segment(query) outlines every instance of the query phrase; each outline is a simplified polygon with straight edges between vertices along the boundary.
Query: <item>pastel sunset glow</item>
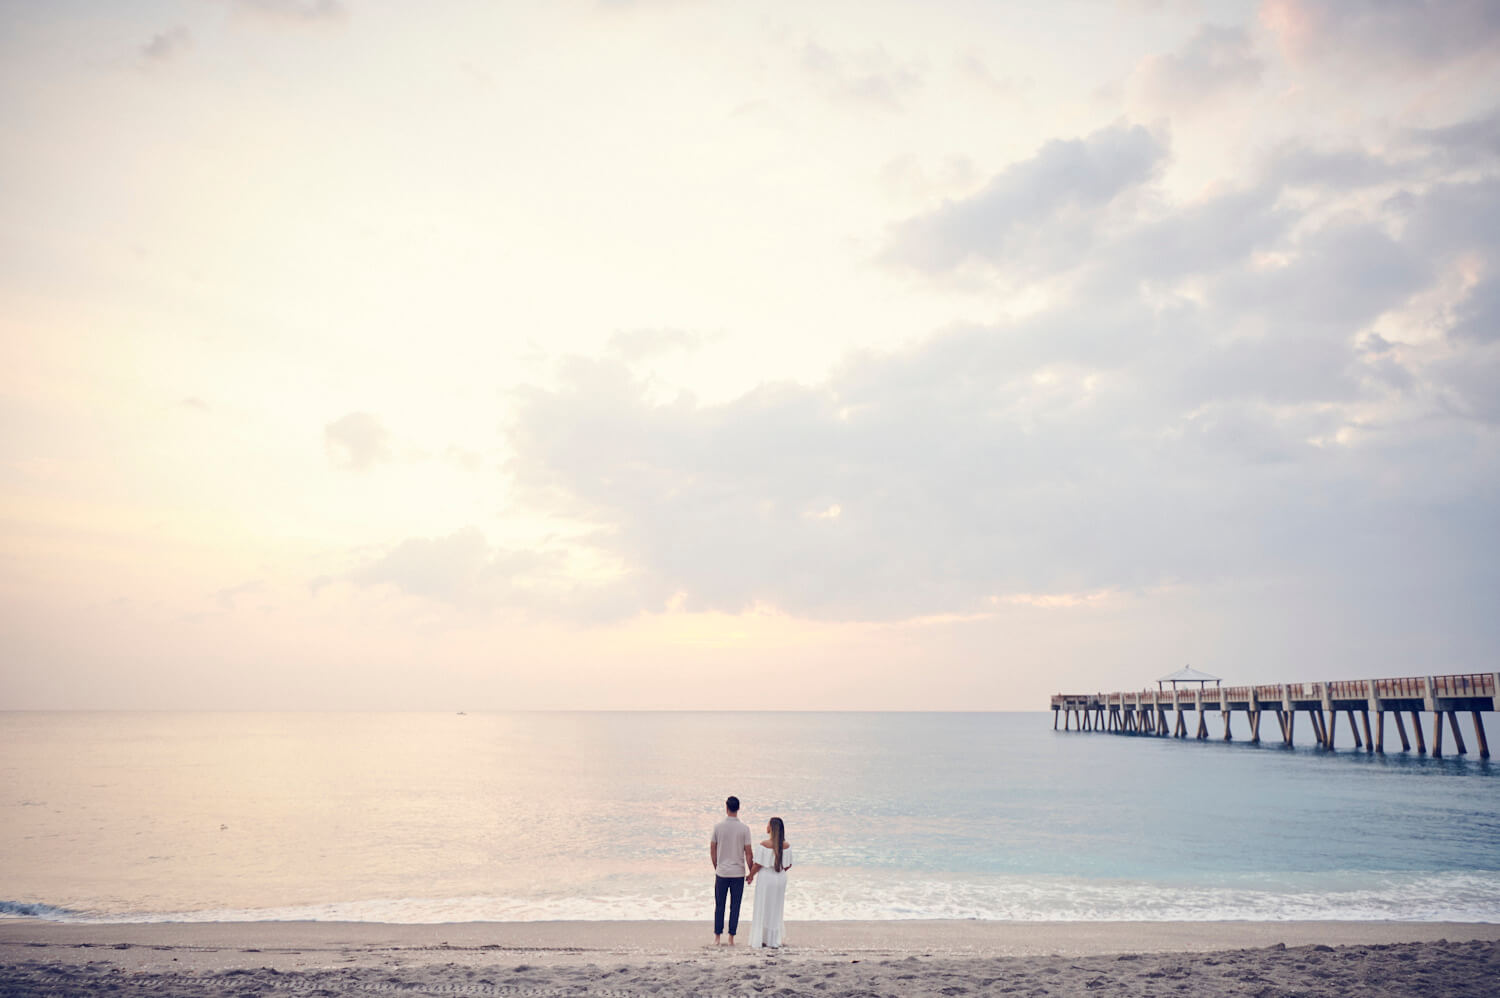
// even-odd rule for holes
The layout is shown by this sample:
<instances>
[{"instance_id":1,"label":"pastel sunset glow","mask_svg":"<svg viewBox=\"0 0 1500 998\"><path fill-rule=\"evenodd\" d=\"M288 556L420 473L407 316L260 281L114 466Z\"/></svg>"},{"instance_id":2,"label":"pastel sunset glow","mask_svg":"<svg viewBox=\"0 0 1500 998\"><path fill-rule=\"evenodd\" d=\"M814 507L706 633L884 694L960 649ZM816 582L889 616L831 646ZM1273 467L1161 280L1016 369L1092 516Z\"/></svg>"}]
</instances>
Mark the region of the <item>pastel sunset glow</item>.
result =
<instances>
[{"instance_id":1,"label":"pastel sunset glow","mask_svg":"<svg viewBox=\"0 0 1500 998\"><path fill-rule=\"evenodd\" d=\"M539 3L218 0L0 3L0 709L1045 709L1049 692L1133 689L1187 663L1238 683L1496 671L1500 583L1500 7L1491 2L727 3L657 0Z\"/></svg>"}]
</instances>

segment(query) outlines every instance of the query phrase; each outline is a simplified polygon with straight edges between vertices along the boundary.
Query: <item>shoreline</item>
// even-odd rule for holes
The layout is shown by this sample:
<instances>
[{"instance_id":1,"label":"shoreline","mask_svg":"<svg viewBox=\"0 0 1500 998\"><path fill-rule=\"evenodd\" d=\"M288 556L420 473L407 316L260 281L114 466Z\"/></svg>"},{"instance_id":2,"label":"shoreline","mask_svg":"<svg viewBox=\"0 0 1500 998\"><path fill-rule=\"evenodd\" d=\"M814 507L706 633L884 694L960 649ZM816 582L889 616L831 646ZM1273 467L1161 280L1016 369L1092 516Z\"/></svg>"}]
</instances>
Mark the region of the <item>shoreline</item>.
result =
<instances>
[{"instance_id":1,"label":"shoreline","mask_svg":"<svg viewBox=\"0 0 1500 998\"><path fill-rule=\"evenodd\" d=\"M0 919L0 962L56 951L143 968L173 964L209 968L249 966L294 970L327 964L328 957L380 956L412 963L450 962L461 957L490 958L521 952L550 963L608 960L634 962L665 961L714 951L709 921L570 921L403 923L313 921L77 923L18 917ZM1500 942L1500 923L1359 921L1253 922L1020 922L916 919L869 921L787 921L787 944L776 958L872 957L975 958L1210 952L1277 946L1358 946L1471 941Z\"/></svg>"},{"instance_id":2,"label":"shoreline","mask_svg":"<svg viewBox=\"0 0 1500 998\"><path fill-rule=\"evenodd\" d=\"M107 991L181 998L205 994L258 995L281 992L345 995L391 992L412 994L677 996L766 994L836 998L876 995L944 996L1012 992L1034 997L1099 992L1112 995L1345 996L1354 993L1370 998L1490 995L1500 974L1500 924L1409 922L1243 922L1023 923L926 920L866 922L788 922L788 946L775 951L713 945L709 925L684 922L521 922L417 924L313 922L71 923L0 918L0 995L73 994Z\"/></svg>"}]
</instances>

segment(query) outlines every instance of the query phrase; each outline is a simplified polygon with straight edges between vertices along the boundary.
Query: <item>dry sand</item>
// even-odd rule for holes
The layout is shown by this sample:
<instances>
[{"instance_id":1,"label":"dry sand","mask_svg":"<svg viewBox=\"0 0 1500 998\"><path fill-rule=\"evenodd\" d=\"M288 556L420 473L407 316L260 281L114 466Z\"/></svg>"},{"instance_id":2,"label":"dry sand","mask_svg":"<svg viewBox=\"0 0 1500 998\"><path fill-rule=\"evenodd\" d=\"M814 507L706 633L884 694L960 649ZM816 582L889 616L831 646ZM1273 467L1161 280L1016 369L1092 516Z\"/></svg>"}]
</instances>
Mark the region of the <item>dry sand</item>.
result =
<instances>
[{"instance_id":1,"label":"dry sand","mask_svg":"<svg viewBox=\"0 0 1500 998\"><path fill-rule=\"evenodd\" d=\"M475 923L428 925L333 923L62 924L28 919L0 920L0 994L307 995L378 994L752 996L979 995L1281 996L1500 996L1500 925L1437 923L1023 923L948 921L788 923L789 945L777 952L715 946L700 926L682 922Z\"/></svg>"}]
</instances>

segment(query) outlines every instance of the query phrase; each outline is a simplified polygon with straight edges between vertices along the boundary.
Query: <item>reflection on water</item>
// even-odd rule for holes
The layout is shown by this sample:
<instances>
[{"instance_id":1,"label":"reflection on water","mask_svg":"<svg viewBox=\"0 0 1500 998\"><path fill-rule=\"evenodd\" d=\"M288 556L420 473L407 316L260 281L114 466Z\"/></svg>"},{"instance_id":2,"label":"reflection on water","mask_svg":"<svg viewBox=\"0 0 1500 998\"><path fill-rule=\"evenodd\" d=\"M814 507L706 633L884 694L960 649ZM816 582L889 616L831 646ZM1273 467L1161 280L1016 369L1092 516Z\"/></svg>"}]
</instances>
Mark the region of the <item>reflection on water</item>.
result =
<instances>
[{"instance_id":1,"label":"reflection on water","mask_svg":"<svg viewBox=\"0 0 1500 998\"><path fill-rule=\"evenodd\" d=\"M1160 910L1182 917L1500 917L1500 784L1490 763L1400 755L1052 732L1050 714L566 713L520 714L11 714L0 714L0 899L98 914L300 912L301 916L431 920L438 917L694 917L707 864L707 834L727 793L739 794L755 831L774 813L784 817L802 860L795 899L805 917L1151 917Z\"/></svg>"}]
</instances>

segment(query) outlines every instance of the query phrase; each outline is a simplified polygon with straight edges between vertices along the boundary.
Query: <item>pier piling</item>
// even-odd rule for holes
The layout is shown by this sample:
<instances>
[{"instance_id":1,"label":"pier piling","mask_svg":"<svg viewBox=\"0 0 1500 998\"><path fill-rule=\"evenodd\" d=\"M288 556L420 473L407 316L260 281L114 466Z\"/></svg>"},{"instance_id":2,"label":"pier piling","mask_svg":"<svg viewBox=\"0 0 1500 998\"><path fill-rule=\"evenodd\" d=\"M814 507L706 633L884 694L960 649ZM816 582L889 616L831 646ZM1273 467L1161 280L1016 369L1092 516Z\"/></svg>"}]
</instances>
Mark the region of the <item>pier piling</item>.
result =
<instances>
[{"instance_id":1,"label":"pier piling","mask_svg":"<svg viewBox=\"0 0 1500 998\"><path fill-rule=\"evenodd\" d=\"M1452 710L1448 710L1447 715L1457 754L1462 755L1467 753L1466 746L1456 718L1456 711Z\"/></svg>"}]
</instances>

